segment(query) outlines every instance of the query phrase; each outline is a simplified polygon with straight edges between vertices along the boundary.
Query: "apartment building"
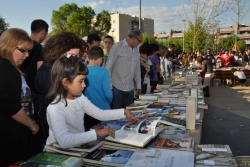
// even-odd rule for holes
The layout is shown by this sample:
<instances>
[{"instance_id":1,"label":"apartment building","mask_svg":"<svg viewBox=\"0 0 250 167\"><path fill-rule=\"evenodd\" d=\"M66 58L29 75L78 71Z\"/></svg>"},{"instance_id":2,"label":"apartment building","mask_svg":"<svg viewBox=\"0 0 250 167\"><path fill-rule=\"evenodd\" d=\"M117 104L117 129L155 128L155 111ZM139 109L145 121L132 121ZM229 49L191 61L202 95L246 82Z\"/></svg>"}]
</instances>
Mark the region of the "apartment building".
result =
<instances>
[{"instance_id":1,"label":"apartment building","mask_svg":"<svg viewBox=\"0 0 250 167\"><path fill-rule=\"evenodd\" d=\"M184 34L182 30L174 30L172 29L167 32L156 33L154 36L156 39L165 39L176 38L178 39L183 38L183 34Z\"/></svg>"},{"instance_id":2,"label":"apartment building","mask_svg":"<svg viewBox=\"0 0 250 167\"><path fill-rule=\"evenodd\" d=\"M238 30L238 35L236 29L236 25L232 25L228 27L226 27L218 28L218 32L217 30L218 35L218 39L217 43L218 42L223 39L225 39L230 36L236 34L237 34L237 36L241 39L245 40L246 41L246 45L249 46L250 46L250 26L244 25L246 24L240 24Z\"/></svg>"},{"instance_id":3,"label":"apartment building","mask_svg":"<svg viewBox=\"0 0 250 167\"><path fill-rule=\"evenodd\" d=\"M139 17L131 15L118 13L110 13L111 19L111 29L109 33L109 35L113 36L113 37L116 42L121 40L127 37L129 32L130 31L134 29L139 29ZM154 20L150 18L141 18L141 29L143 33L153 36L154 34Z\"/></svg>"}]
</instances>

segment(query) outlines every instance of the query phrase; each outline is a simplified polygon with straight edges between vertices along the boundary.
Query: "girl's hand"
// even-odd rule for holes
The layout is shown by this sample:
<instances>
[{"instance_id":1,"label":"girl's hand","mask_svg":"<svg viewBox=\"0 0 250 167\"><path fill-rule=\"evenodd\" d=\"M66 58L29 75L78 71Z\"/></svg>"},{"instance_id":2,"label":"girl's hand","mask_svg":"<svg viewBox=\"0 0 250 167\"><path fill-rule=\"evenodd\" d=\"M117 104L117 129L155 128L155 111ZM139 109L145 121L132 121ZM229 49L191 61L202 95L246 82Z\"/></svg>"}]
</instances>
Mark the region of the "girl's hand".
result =
<instances>
[{"instance_id":1,"label":"girl's hand","mask_svg":"<svg viewBox=\"0 0 250 167\"><path fill-rule=\"evenodd\" d=\"M146 72L150 72L150 68L146 67L145 66Z\"/></svg>"},{"instance_id":2,"label":"girl's hand","mask_svg":"<svg viewBox=\"0 0 250 167\"><path fill-rule=\"evenodd\" d=\"M134 116L131 112L130 110L126 109L124 109L124 114L126 115L129 122L135 121L139 121L139 119Z\"/></svg>"},{"instance_id":3,"label":"girl's hand","mask_svg":"<svg viewBox=\"0 0 250 167\"><path fill-rule=\"evenodd\" d=\"M115 130L111 128L103 128L105 129L95 130L98 137L99 136L107 136L108 135L114 138L115 138Z\"/></svg>"}]
</instances>

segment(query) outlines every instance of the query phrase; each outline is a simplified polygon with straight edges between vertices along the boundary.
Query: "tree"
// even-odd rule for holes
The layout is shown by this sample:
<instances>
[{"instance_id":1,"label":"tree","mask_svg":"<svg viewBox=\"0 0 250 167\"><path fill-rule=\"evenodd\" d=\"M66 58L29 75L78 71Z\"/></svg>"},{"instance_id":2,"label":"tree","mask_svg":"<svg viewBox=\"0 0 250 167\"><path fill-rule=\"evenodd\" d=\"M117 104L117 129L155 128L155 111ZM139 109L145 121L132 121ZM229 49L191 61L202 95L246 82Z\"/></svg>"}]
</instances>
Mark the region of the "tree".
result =
<instances>
[{"instance_id":1,"label":"tree","mask_svg":"<svg viewBox=\"0 0 250 167\"><path fill-rule=\"evenodd\" d=\"M98 14L96 18L96 20L93 25L93 29L90 31L93 33L101 35L99 36L103 36L107 34L108 34L109 30L110 32L111 26L111 18L109 13L107 13L109 12L104 10Z\"/></svg>"},{"instance_id":2,"label":"tree","mask_svg":"<svg viewBox=\"0 0 250 167\"><path fill-rule=\"evenodd\" d=\"M235 43L235 38L237 38L237 45L241 53L243 53L246 47L246 42L243 40L239 38L236 35L232 35L234 36L231 36L226 39L221 40L218 44L218 50L221 50L219 49L224 48L226 50L232 50Z\"/></svg>"},{"instance_id":3,"label":"tree","mask_svg":"<svg viewBox=\"0 0 250 167\"><path fill-rule=\"evenodd\" d=\"M189 0L189 4L187 6L183 6L183 9L179 12L179 16L183 19L181 20L186 20L189 24L189 26L193 26L192 29L192 34L189 33L189 37L193 43L192 50L193 52L197 50L198 45L195 44L200 43L204 43L203 41L207 39L205 38L199 38L200 34L207 33L211 30L208 30L214 25L214 21L215 19L229 9L226 1L220 0ZM185 45L186 43L189 40L185 40Z\"/></svg>"},{"instance_id":4,"label":"tree","mask_svg":"<svg viewBox=\"0 0 250 167\"><path fill-rule=\"evenodd\" d=\"M94 18L96 15L94 11L90 6L88 7L82 6L84 7L79 8L75 3L70 3L72 4L66 4L60 7L58 11L53 10L52 17L52 34L55 34L62 31L69 31L74 33L80 37L81 38L91 33L95 33L101 37L105 35L110 31L111 27L111 20L110 16L108 12L104 10L100 13L98 14L96 18Z\"/></svg>"},{"instance_id":5,"label":"tree","mask_svg":"<svg viewBox=\"0 0 250 167\"><path fill-rule=\"evenodd\" d=\"M9 25L9 24L5 22L5 19L0 16L0 35L6 30L8 29Z\"/></svg>"},{"instance_id":6,"label":"tree","mask_svg":"<svg viewBox=\"0 0 250 167\"><path fill-rule=\"evenodd\" d=\"M188 22L189 26L188 30L186 31L184 35L185 39L185 51L190 52L194 52L199 51L204 48L206 44L206 40L208 35L209 34L207 30L203 24L204 24L202 19L200 19L195 22L197 24L194 24L191 22L190 21Z\"/></svg>"},{"instance_id":7,"label":"tree","mask_svg":"<svg viewBox=\"0 0 250 167\"><path fill-rule=\"evenodd\" d=\"M231 0L231 8L230 12L235 14L236 18L231 16L230 14L232 20L234 21L236 26L235 29L235 34L237 37L238 33L239 26L241 23L241 22L246 16L250 9L250 7L248 3L247 5L247 0ZM235 40L235 44L237 40L237 39L236 37Z\"/></svg>"}]
</instances>

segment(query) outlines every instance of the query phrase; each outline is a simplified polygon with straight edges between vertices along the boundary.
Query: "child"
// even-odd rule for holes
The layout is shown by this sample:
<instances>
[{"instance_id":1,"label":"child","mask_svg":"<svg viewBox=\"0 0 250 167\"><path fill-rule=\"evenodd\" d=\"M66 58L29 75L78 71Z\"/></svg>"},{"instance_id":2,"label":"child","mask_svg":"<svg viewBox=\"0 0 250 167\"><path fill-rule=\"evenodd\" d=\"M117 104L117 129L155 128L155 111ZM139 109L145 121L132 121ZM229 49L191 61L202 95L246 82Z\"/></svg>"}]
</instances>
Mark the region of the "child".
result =
<instances>
[{"instance_id":1,"label":"child","mask_svg":"<svg viewBox=\"0 0 250 167\"><path fill-rule=\"evenodd\" d=\"M86 97L96 106L103 110L110 109L110 105L112 101L113 97L112 90L111 92L108 70L100 66L103 60L104 53L102 48L98 46L93 46L88 52L88 57L89 61L88 68L89 73L86 77L86 87L84 91L83 92ZM91 127L98 124L100 121L96 119L95 119L87 114L85 114L84 119L84 121L85 131L89 131Z\"/></svg>"},{"instance_id":2,"label":"child","mask_svg":"<svg viewBox=\"0 0 250 167\"><path fill-rule=\"evenodd\" d=\"M172 59L173 59L172 55L168 52L164 61L164 66L165 80L167 80L167 79L172 77L173 73L173 66Z\"/></svg>"},{"instance_id":3,"label":"child","mask_svg":"<svg viewBox=\"0 0 250 167\"><path fill-rule=\"evenodd\" d=\"M105 67L108 59L108 55L110 50L114 43L114 40L112 36L107 35L107 36L104 37L103 41L104 59L102 65L102 67Z\"/></svg>"},{"instance_id":4,"label":"child","mask_svg":"<svg viewBox=\"0 0 250 167\"><path fill-rule=\"evenodd\" d=\"M107 128L85 132L84 123L84 114L86 113L93 117L103 121L106 120L124 119L126 114L128 121L136 120L140 120L134 116L130 111L126 109L109 110L105 110L100 109L91 103L82 93L85 86L84 80L87 74L88 74L88 70L85 64L81 62L79 58L71 56L63 56L58 59L54 64L51 71L51 85L50 90L46 98L46 101L49 105L47 109L47 118L49 126L49 136L46 143L49 144L57 141L61 148L68 148L73 147L96 140L98 135L99 136L111 135L113 138L115 133L113 129Z\"/></svg>"},{"instance_id":5,"label":"child","mask_svg":"<svg viewBox=\"0 0 250 167\"><path fill-rule=\"evenodd\" d=\"M241 86L245 86L244 85L246 81L246 77L243 71L239 70L239 72L237 69L233 68L232 67L231 71L233 74L231 77L231 84L228 86L232 87L235 86L235 81L239 81L237 82L241 83Z\"/></svg>"}]
</instances>

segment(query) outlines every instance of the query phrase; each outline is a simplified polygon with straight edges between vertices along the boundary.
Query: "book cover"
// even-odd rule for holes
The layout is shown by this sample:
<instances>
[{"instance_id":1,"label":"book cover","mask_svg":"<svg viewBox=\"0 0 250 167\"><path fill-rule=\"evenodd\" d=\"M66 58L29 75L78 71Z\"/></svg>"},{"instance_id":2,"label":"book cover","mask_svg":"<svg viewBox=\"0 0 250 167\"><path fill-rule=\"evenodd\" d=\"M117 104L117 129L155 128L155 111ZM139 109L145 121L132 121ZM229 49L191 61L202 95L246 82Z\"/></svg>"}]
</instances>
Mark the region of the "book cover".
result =
<instances>
[{"instance_id":1,"label":"book cover","mask_svg":"<svg viewBox=\"0 0 250 167\"><path fill-rule=\"evenodd\" d=\"M148 147L151 148L169 149L181 151L189 151L193 152L194 150L194 141L193 137L179 137L177 138L169 136L162 137L164 136L160 136L156 138L157 139L151 141Z\"/></svg>"},{"instance_id":2,"label":"book cover","mask_svg":"<svg viewBox=\"0 0 250 167\"><path fill-rule=\"evenodd\" d=\"M90 153L85 157L83 159L84 162L87 162L96 164L100 164L114 166L123 166L133 154L134 153L133 151L123 150L112 150L98 149Z\"/></svg>"},{"instance_id":3,"label":"book cover","mask_svg":"<svg viewBox=\"0 0 250 167\"><path fill-rule=\"evenodd\" d=\"M78 157L84 156L88 153L83 151L78 151L74 150L64 149L57 147L53 146L53 143L50 144L44 145L45 148L47 152L54 152L67 155L76 156L80 156Z\"/></svg>"},{"instance_id":4,"label":"book cover","mask_svg":"<svg viewBox=\"0 0 250 167\"><path fill-rule=\"evenodd\" d=\"M184 120L179 119L175 118L165 117L167 116L162 116L160 120L158 121L161 123L173 126L180 127L185 127L186 125L186 121Z\"/></svg>"},{"instance_id":5,"label":"book cover","mask_svg":"<svg viewBox=\"0 0 250 167\"><path fill-rule=\"evenodd\" d=\"M190 152L182 151L177 151L162 149L152 148L149 148L145 149L137 149L132 156L125 165L124 167L194 167L194 153Z\"/></svg>"},{"instance_id":6,"label":"book cover","mask_svg":"<svg viewBox=\"0 0 250 167\"><path fill-rule=\"evenodd\" d=\"M221 167L225 166L228 167L236 167L238 166L234 158L233 157L230 147L227 145L222 145L209 144L205 145L197 145L195 146L196 162L196 166L199 167L203 167L212 165L218 167L218 166Z\"/></svg>"},{"instance_id":7,"label":"book cover","mask_svg":"<svg viewBox=\"0 0 250 167\"><path fill-rule=\"evenodd\" d=\"M158 123L161 117L149 117L140 121L135 121L129 124L124 125L121 129L122 130L117 130L115 133L115 138L109 137L111 136L106 137L106 140L122 143L131 145L139 147L144 147L147 143L164 129L163 127L158 125Z\"/></svg>"},{"instance_id":8,"label":"book cover","mask_svg":"<svg viewBox=\"0 0 250 167\"><path fill-rule=\"evenodd\" d=\"M82 145L75 147L73 147L66 150L72 150L84 152L91 152L100 147L103 143L103 141L91 141L93 142L86 143ZM57 148L61 148L60 147L58 143L53 143L53 146Z\"/></svg>"},{"instance_id":9,"label":"book cover","mask_svg":"<svg viewBox=\"0 0 250 167\"><path fill-rule=\"evenodd\" d=\"M70 156L68 155L59 154L55 153L43 152L34 156L27 160L30 162L35 162L48 165L62 166L73 167L78 167L83 165L82 159L83 158Z\"/></svg>"},{"instance_id":10,"label":"book cover","mask_svg":"<svg viewBox=\"0 0 250 167\"><path fill-rule=\"evenodd\" d=\"M239 167L250 167L250 156L238 156L234 157L235 160Z\"/></svg>"},{"instance_id":11,"label":"book cover","mask_svg":"<svg viewBox=\"0 0 250 167\"><path fill-rule=\"evenodd\" d=\"M133 103L131 104L127 106L126 105L126 109L130 109L128 110L133 109L138 109L146 107L151 103Z\"/></svg>"},{"instance_id":12,"label":"book cover","mask_svg":"<svg viewBox=\"0 0 250 167\"><path fill-rule=\"evenodd\" d=\"M159 137L164 137L162 138L167 137L178 138L189 137L189 132L185 129L187 128L181 127L167 126L164 130L159 133Z\"/></svg>"}]
</instances>

